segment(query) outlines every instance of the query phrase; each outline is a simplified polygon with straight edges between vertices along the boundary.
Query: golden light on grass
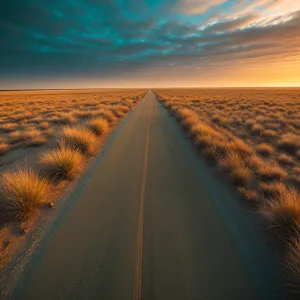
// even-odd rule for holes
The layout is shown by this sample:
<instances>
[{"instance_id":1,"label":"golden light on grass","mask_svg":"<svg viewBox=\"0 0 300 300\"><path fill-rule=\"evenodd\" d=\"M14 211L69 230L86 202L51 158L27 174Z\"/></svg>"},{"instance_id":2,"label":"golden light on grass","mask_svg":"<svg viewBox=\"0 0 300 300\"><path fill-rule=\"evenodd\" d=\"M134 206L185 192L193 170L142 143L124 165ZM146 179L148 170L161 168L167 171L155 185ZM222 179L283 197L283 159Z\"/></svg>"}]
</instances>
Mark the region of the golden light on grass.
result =
<instances>
[{"instance_id":1,"label":"golden light on grass","mask_svg":"<svg viewBox=\"0 0 300 300\"><path fill-rule=\"evenodd\" d=\"M277 144L278 148L289 153L294 154L299 150L300 146L300 141L299 136L294 134L289 133L282 136L282 137Z\"/></svg>"},{"instance_id":2,"label":"golden light on grass","mask_svg":"<svg viewBox=\"0 0 300 300\"><path fill-rule=\"evenodd\" d=\"M105 110L101 113L101 117L105 118L108 122L112 122L116 121L116 115L110 110Z\"/></svg>"},{"instance_id":3,"label":"golden light on grass","mask_svg":"<svg viewBox=\"0 0 300 300\"><path fill-rule=\"evenodd\" d=\"M46 137L42 135L41 131L40 131L36 129L32 128L24 132L24 139L26 140L26 144L29 146L39 146L44 144L47 142L47 138Z\"/></svg>"},{"instance_id":4,"label":"golden light on grass","mask_svg":"<svg viewBox=\"0 0 300 300\"><path fill-rule=\"evenodd\" d=\"M192 127L191 132L196 136L207 136L215 138L224 139L223 135L217 131L207 124L199 122ZM192 116L194 115L188 115L188 117Z\"/></svg>"},{"instance_id":5,"label":"golden light on grass","mask_svg":"<svg viewBox=\"0 0 300 300\"><path fill-rule=\"evenodd\" d=\"M295 164L295 161L293 157L287 154L283 153L277 158L277 159L280 165L285 166L291 166Z\"/></svg>"},{"instance_id":6,"label":"golden light on grass","mask_svg":"<svg viewBox=\"0 0 300 300\"><path fill-rule=\"evenodd\" d=\"M5 154L10 150L10 146L7 144L3 142L0 142L0 156Z\"/></svg>"},{"instance_id":7,"label":"golden light on grass","mask_svg":"<svg viewBox=\"0 0 300 300\"><path fill-rule=\"evenodd\" d=\"M7 124L0 125L0 131L7 132L11 132L17 130L18 126L17 124L13 123L5 123Z\"/></svg>"},{"instance_id":8,"label":"golden light on grass","mask_svg":"<svg viewBox=\"0 0 300 300\"><path fill-rule=\"evenodd\" d=\"M97 140L95 134L90 130L82 126L77 126L73 127L67 126L62 129L60 134L61 138L61 142L65 144L66 146L71 148L75 148L81 152L82 153L88 155L94 154L95 153Z\"/></svg>"},{"instance_id":9,"label":"golden light on grass","mask_svg":"<svg viewBox=\"0 0 300 300\"><path fill-rule=\"evenodd\" d=\"M24 132L22 132L18 130L18 131L11 132L8 136L9 143L12 144L20 143L25 141L25 137L23 133Z\"/></svg>"},{"instance_id":10,"label":"golden light on grass","mask_svg":"<svg viewBox=\"0 0 300 300\"><path fill-rule=\"evenodd\" d=\"M93 119L87 123L88 127L97 135L102 135L108 132L109 128L109 124L106 119L102 118L96 118L94 119Z\"/></svg>"},{"instance_id":11,"label":"golden light on grass","mask_svg":"<svg viewBox=\"0 0 300 300\"><path fill-rule=\"evenodd\" d=\"M279 166L275 165L268 165L264 164L266 165L261 166L258 172L259 177L264 181L280 181L286 178L287 177L287 173Z\"/></svg>"},{"instance_id":12,"label":"golden light on grass","mask_svg":"<svg viewBox=\"0 0 300 300\"><path fill-rule=\"evenodd\" d=\"M244 157L248 157L248 156L252 155L253 152L250 146L248 146L245 142L238 138L237 138L232 141L228 143L228 148L231 150L236 152L240 155Z\"/></svg>"},{"instance_id":13,"label":"golden light on grass","mask_svg":"<svg viewBox=\"0 0 300 300\"><path fill-rule=\"evenodd\" d=\"M276 181L274 182L268 182L270 183L263 182L258 185L258 190L267 198L274 198L279 196L280 195L285 193L287 188L286 189L286 184L280 181Z\"/></svg>"},{"instance_id":14,"label":"golden light on grass","mask_svg":"<svg viewBox=\"0 0 300 300\"><path fill-rule=\"evenodd\" d=\"M274 150L272 146L268 144L264 143L263 143L256 145L256 150L259 154L267 156L269 156L274 153Z\"/></svg>"},{"instance_id":15,"label":"golden light on grass","mask_svg":"<svg viewBox=\"0 0 300 300\"><path fill-rule=\"evenodd\" d=\"M219 164L223 169L229 173L234 183L237 185L248 186L252 179L252 173L251 169L247 166L242 158L237 152L233 151L228 151L225 156L221 160L220 158Z\"/></svg>"},{"instance_id":16,"label":"golden light on grass","mask_svg":"<svg viewBox=\"0 0 300 300\"><path fill-rule=\"evenodd\" d=\"M50 196L51 191L53 192L51 185L48 181L30 168L31 167L20 167L15 171L8 171L3 173L0 178L0 192L4 197L4 201L1 206L4 213L0 216L6 220L17 221L24 221L33 217L39 204L45 202Z\"/></svg>"},{"instance_id":17,"label":"golden light on grass","mask_svg":"<svg viewBox=\"0 0 300 300\"><path fill-rule=\"evenodd\" d=\"M278 232L278 234L284 237L289 237L295 234L296 230L300 225L300 196L297 191L293 188L286 188L285 190L281 190L278 195L276 195L274 199L266 202L265 206L261 210L263 214L269 222L270 226Z\"/></svg>"},{"instance_id":18,"label":"golden light on grass","mask_svg":"<svg viewBox=\"0 0 300 300\"><path fill-rule=\"evenodd\" d=\"M42 170L50 177L56 179L73 179L81 172L83 168L84 158L81 153L78 149L67 147L63 142L57 149L51 150L45 152L41 154L40 162L42 166Z\"/></svg>"}]
</instances>

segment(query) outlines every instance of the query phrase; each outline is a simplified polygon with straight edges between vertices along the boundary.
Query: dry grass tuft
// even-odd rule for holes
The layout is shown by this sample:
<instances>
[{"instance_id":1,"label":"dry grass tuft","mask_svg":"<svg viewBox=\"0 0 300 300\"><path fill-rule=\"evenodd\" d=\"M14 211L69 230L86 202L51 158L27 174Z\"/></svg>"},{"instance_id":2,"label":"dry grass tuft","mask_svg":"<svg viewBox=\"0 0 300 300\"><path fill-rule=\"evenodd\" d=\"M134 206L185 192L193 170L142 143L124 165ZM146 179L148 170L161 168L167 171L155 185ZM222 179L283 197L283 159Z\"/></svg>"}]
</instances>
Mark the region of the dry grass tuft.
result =
<instances>
[{"instance_id":1,"label":"dry grass tuft","mask_svg":"<svg viewBox=\"0 0 300 300\"><path fill-rule=\"evenodd\" d=\"M79 150L70 148L64 144L60 144L59 148L42 153L40 160L42 166L42 170L51 178L58 179L74 179L83 168L84 159L82 155Z\"/></svg>"},{"instance_id":2,"label":"dry grass tuft","mask_svg":"<svg viewBox=\"0 0 300 300\"><path fill-rule=\"evenodd\" d=\"M269 222L271 227L277 231L279 235L284 237L288 237L295 234L296 230L300 225L300 196L294 188L287 188L280 191L276 197L270 201L266 202L265 206L263 207L262 212Z\"/></svg>"},{"instance_id":3,"label":"dry grass tuft","mask_svg":"<svg viewBox=\"0 0 300 300\"><path fill-rule=\"evenodd\" d=\"M287 177L287 173L279 166L275 165L262 165L258 171L258 173L259 177L264 181L280 181L286 178Z\"/></svg>"},{"instance_id":4,"label":"dry grass tuft","mask_svg":"<svg viewBox=\"0 0 300 300\"><path fill-rule=\"evenodd\" d=\"M50 126L49 122L43 122L39 124L39 128L42 129L48 129Z\"/></svg>"},{"instance_id":5,"label":"dry grass tuft","mask_svg":"<svg viewBox=\"0 0 300 300\"><path fill-rule=\"evenodd\" d=\"M278 196L286 191L286 186L283 182L277 181L279 182L271 182L269 183L263 182L259 184L258 188L265 197L271 199L269 198L273 198L278 197Z\"/></svg>"},{"instance_id":6,"label":"dry grass tuft","mask_svg":"<svg viewBox=\"0 0 300 300\"><path fill-rule=\"evenodd\" d=\"M53 128L50 128L48 129L43 132L45 136L50 137L52 137L54 135L55 131Z\"/></svg>"},{"instance_id":7,"label":"dry grass tuft","mask_svg":"<svg viewBox=\"0 0 300 300\"><path fill-rule=\"evenodd\" d=\"M0 156L3 155L4 155L10 150L10 146L8 144L1 142L0 143Z\"/></svg>"},{"instance_id":8,"label":"dry grass tuft","mask_svg":"<svg viewBox=\"0 0 300 300\"><path fill-rule=\"evenodd\" d=\"M19 131L17 131L10 133L8 137L9 137L9 143L12 144L20 143L25 141L25 138L23 132L22 132L18 130Z\"/></svg>"},{"instance_id":9,"label":"dry grass tuft","mask_svg":"<svg viewBox=\"0 0 300 300\"><path fill-rule=\"evenodd\" d=\"M245 186L249 185L252 179L253 172L252 171L249 167L245 165L244 161L239 154L233 151L230 151L226 153L225 157L222 158L219 163L222 168L229 173L233 181L236 185L241 186L239 185Z\"/></svg>"},{"instance_id":10,"label":"dry grass tuft","mask_svg":"<svg viewBox=\"0 0 300 300\"><path fill-rule=\"evenodd\" d=\"M61 136L61 143L65 144L67 147L74 148L78 149L81 153L88 155L91 155L95 153L96 149L96 144L97 142L95 134L93 132L86 128L81 126L73 127L67 126L62 129L60 134Z\"/></svg>"},{"instance_id":11,"label":"dry grass tuft","mask_svg":"<svg viewBox=\"0 0 300 300\"><path fill-rule=\"evenodd\" d=\"M295 164L295 160L292 158L294 157L292 157L287 154L282 153L281 155L280 153L280 155L277 160L278 160L279 164L283 165L284 166L291 166Z\"/></svg>"},{"instance_id":12,"label":"dry grass tuft","mask_svg":"<svg viewBox=\"0 0 300 300\"><path fill-rule=\"evenodd\" d=\"M300 141L299 136L294 134L289 133L284 135L283 135L277 145L279 149L280 149L289 153L294 154L295 154L300 147Z\"/></svg>"},{"instance_id":13,"label":"dry grass tuft","mask_svg":"<svg viewBox=\"0 0 300 300\"><path fill-rule=\"evenodd\" d=\"M44 144L47 142L47 138L42 135L41 131L35 129L31 129L24 132L24 139L26 140L26 144L29 146L39 146Z\"/></svg>"},{"instance_id":14,"label":"dry grass tuft","mask_svg":"<svg viewBox=\"0 0 300 300\"><path fill-rule=\"evenodd\" d=\"M256 146L256 151L260 154L265 156L269 156L273 154L274 152L274 150L272 146L265 143L262 143Z\"/></svg>"},{"instance_id":15,"label":"dry grass tuft","mask_svg":"<svg viewBox=\"0 0 300 300\"><path fill-rule=\"evenodd\" d=\"M252 149L244 142L240 139L236 139L228 143L228 148L236 152L240 155L244 157L246 157L252 155L253 153Z\"/></svg>"},{"instance_id":16,"label":"dry grass tuft","mask_svg":"<svg viewBox=\"0 0 300 300\"><path fill-rule=\"evenodd\" d=\"M192 132L194 136L198 137L205 136L213 138L216 138L223 139L223 135L217 131L207 124L199 122L192 127L191 132Z\"/></svg>"},{"instance_id":17,"label":"dry grass tuft","mask_svg":"<svg viewBox=\"0 0 300 300\"><path fill-rule=\"evenodd\" d=\"M101 115L101 116L109 122L111 123L116 121L116 116L113 112L109 110L106 110L102 112Z\"/></svg>"},{"instance_id":18,"label":"dry grass tuft","mask_svg":"<svg viewBox=\"0 0 300 300\"><path fill-rule=\"evenodd\" d=\"M96 118L98 119L93 119L87 123L88 127L97 135L102 135L108 132L109 128L109 124L108 124L107 120L106 120L102 118Z\"/></svg>"},{"instance_id":19,"label":"dry grass tuft","mask_svg":"<svg viewBox=\"0 0 300 300\"><path fill-rule=\"evenodd\" d=\"M251 155L253 156L249 156L246 161L245 161L248 166L252 169L257 170L264 164L264 162L260 157L256 155Z\"/></svg>"},{"instance_id":20,"label":"dry grass tuft","mask_svg":"<svg viewBox=\"0 0 300 300\"><path fill-rule=\"evenodd\" d=\"M238 190L240 194L243 198L244 199L248 202L252 203L253 204L258 204L260 200L259 194L255 191L255 190L243 187L239 187Z\"/></svg>"},{"instance_id":21,"label":"dry grass tuft","mask_svg":"<svg viewBox=\"0 0 300 300\"><path fill-rule=\"evenodd\" d=\"M3 213L2 217L6 220L17 221L24 221L30 219L35 213L35 211L39 204L46 201L50 195L51 189L50 183L45 179L28 167L22 167L24 168L19 168L15 171L10 171L6 172L1 175L0 184L1 192L5 199L4 203L2 205Z\"/></svg>"},{"instance_id":22,"label":"dry grass tuft","mask_svg":"<svg viewBox=\"0 0 300 300\"><path fill-rule=\"evenodd\" d=\"M11 132L17 130L18 126L17 124L13 123L7 123L0 126L0 131L7 132L5 133Z\"/></svg>"}]
</instances>

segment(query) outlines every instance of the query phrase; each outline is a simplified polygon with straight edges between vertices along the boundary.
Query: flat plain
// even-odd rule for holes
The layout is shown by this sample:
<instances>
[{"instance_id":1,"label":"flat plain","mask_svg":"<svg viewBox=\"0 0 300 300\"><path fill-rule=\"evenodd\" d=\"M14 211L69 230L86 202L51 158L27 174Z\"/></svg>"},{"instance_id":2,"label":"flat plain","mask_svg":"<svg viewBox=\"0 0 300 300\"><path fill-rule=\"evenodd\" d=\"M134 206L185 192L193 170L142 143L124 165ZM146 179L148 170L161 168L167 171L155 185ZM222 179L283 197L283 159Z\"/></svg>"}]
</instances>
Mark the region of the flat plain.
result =
<instances>
[{"instance_id":1,"label":"flat plain","mask_svg":"<svg viewBox=\"0 0 300 300\"><path fill-rule=\"evenodd\" d=\"M0 266L8 260L15 243L29 230L32 220L37 218L44 206L54 207L56 199L60 197L66 189L66 185L82 175L85 168L101 149L102 143L119 122L141 99L146 90L138 89L104 89L102 90L64 90L4 91L0 92L0 173L1 177L0 216L0 239L1 243L0 252Z\"/></svg>"},{"instance_id":2,"label":"flat plain","mask_svg":"<svg viewBox=\"0 0 300 300\"><path fill-rule=\"evenodd\" d=\"M3 266L0 272L1 297L5 299L146 299L242 299L293 299L300 286L299 130L300 89L189 89L121 90L108 90L3 92L2 99L1 133L4 150L0 158L1 210L1 261ZM292 289L286 289L287 282Z\"/></svg>"},{"instance_id":3,"label":"flat plain","mask_svg":"<svg viewBox=\"0 0 300 300\"><path fill-rule=\"evenodd\" d=\"M285 264L288 268L288 277L293 281L292 285L300 286L300 196L299 192L300 182L300 88L273 88L223 89L155 89L158 98L171 114L175 116L210 165L221 171L225 181L231 186L235 186L239 196L266 219L269 230L277 236L286 249Z\"/></svg>"}]
</instances>

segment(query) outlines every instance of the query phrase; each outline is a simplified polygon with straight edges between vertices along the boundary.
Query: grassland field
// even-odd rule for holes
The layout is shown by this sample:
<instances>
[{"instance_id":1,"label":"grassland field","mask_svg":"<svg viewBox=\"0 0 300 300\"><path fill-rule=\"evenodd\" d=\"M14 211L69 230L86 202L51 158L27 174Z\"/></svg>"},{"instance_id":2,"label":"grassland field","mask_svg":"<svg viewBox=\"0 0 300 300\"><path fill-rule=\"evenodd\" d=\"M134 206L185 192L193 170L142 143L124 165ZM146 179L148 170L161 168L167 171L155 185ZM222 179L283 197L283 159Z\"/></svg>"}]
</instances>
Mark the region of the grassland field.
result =
<instances>
[{"instance_id":1,"label":"grassland field","mask_svg":"<svg viewBox=\"0 0 300 300\"><path fill-rule=\"evenodd\" d=\"M161 104L175 117L209 165L218 171L226 183L236 190L237 196L253 210L259 213L265 220L269 230L284 248L284 261L289 279L294 287L300 288L300 89L273 89L269 88L253 89L239 89L157 89L153 90ZM46 209L56 206L55 201L61 197L69 184L80 178L87 166L100 151L107 136L111 133L118 123L145 95L146 89L101 89L97 90L0 91L0 267L10 259L12 250L18 239L26 233L35 219Z\"/></svg>"},{"instance_id":2,"label":"grassland field","mask_svg":"<svg viewBox=\"0 0 300 300\"><path fill-rule=\"evenodd\" d=\"M162 104L180 123L209 164L215 167L222 175L226 182L236 188L238 196L242 199L253 209L261 214L266 221L269 229L284 247L285 251L284 262L288 270L288 276L294 286L300 287L300 152L300 89L292 88L277 89L273 88L241 89L156 89L155 93Z\"/></svg>"},{"instance_id":3,"label":"grassland field","mask_svg":"<svg viewBox=\"0 0 300 300\"><path fill-rule=\"evenodd\" d=\"M82 175L86 167L99 152L105 139L118 123L143 97L145 90L139 89L104 89L100 90L63 90L33 91L0 91L0 233L0 267L11 258L11 250L20 237L26 233L30 227L33 219L36 220L46 206L52 208L66 189L67 185Z\"/></svg>"}]
</instances>

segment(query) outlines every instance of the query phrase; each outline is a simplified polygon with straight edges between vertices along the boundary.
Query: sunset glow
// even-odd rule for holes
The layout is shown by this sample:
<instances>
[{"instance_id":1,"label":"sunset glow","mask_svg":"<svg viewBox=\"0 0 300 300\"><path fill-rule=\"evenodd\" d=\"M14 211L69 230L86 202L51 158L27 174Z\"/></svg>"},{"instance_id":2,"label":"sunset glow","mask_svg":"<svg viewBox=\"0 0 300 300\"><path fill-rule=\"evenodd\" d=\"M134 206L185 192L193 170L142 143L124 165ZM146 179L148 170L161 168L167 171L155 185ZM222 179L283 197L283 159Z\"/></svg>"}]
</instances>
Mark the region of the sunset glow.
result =
<instances>
[{"instance_id":1,"label":"sunset glow","mask_svg":"<svg viewBox=\"0 0 300 300\"><path fill-rule=\"evenodd\" d=\"M102 1L89 0L59 1L35 1L26 2L14 0L9 2L2 1L0 5L1 46L0 53L0 89L57 88L114 87L212 86L300 86L300 1L290 0L180 0Z\"/></svg>"}]
</instances>

